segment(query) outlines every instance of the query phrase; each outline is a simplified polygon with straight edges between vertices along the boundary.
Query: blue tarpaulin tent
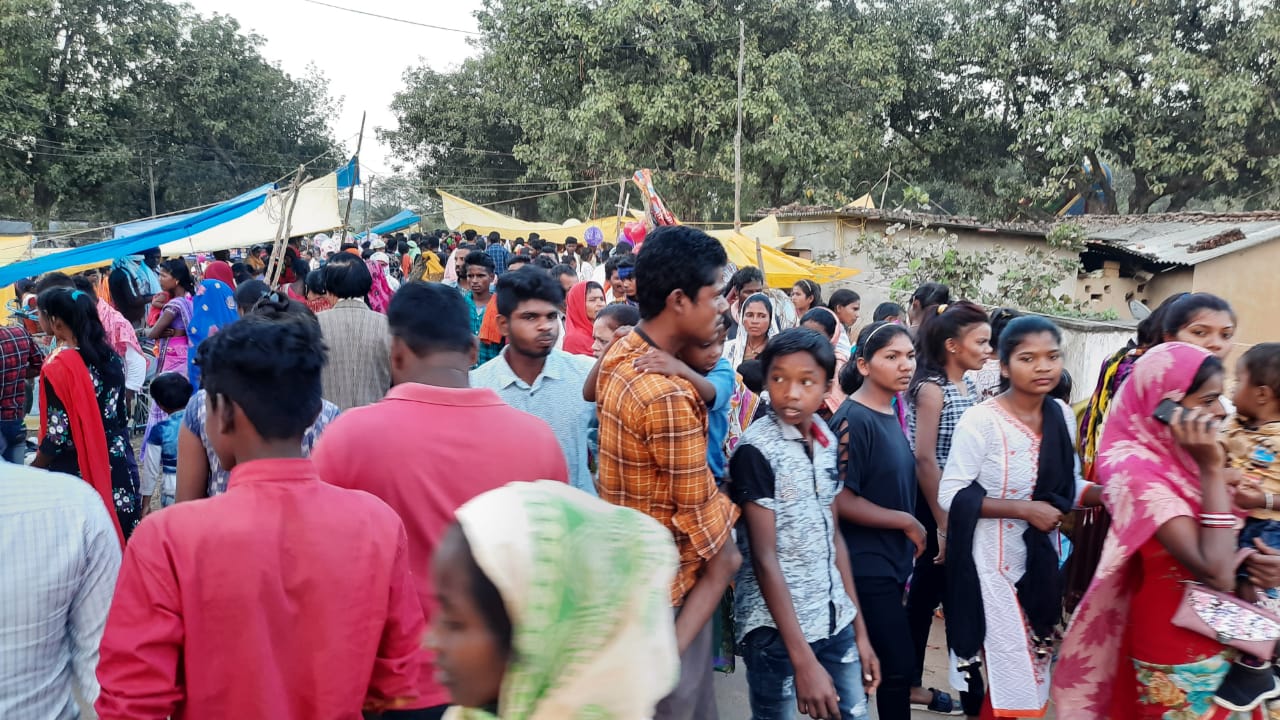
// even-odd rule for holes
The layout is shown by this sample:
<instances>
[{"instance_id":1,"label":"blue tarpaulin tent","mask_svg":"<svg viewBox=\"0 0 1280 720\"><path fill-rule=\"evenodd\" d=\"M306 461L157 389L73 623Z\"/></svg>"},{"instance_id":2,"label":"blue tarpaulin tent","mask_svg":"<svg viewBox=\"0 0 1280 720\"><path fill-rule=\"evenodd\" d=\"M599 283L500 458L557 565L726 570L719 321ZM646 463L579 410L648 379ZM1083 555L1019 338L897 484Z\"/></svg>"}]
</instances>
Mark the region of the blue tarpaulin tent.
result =
<instances>
[{"instance_id":1,"label":"blue tarpaulin tent","mask_svg":"<svg viewBox=\"0 0 1280 720\"><path fill-rule=\"evenodd\" d=\"M168 255L178 255L271 242L278 231L286 197L292 200L290 207L294 209L290 230L295 234L307 234L330 230L341 225L341 217L338 212L336 191L342 182L358 182L358 168L354 158L338 170L303 184L296 193L278 192L276 184L266 184L223 202L199 211L148 219L116 226L110 240L56 252L0 267L0 286L11 284L16 280L66 268L105 263L158 246Z\"/></svg>"},{"instance_id":2,"label":"blue tarpaulin tent","mask_svg":"<svg viewBox=\"0 0 1280 720\"><path fill-rule=\"evenodd\" d=\"M265 203L274 185L268 184L232 199L201 211L172 218L159 218L143 222L153 225L124 236L0 267L0 286L10 284L21 278L34 276L68 267L111 261L190 236L247 214Z\"/></svg>"},{"instance_id":3,"label":"blue tarpaulin tent","mask_svg":"<svg viewBox=\"0 0 1280 720\"><path fill-rule=\"evenodd\" d=\"M395 215L372 227L371 232L379 235L398 231L420 222L422 217L412 211L407 209L401 211ZM363 238L366 233L360 233L355 237Z\"/></svg>"}]
</instances>

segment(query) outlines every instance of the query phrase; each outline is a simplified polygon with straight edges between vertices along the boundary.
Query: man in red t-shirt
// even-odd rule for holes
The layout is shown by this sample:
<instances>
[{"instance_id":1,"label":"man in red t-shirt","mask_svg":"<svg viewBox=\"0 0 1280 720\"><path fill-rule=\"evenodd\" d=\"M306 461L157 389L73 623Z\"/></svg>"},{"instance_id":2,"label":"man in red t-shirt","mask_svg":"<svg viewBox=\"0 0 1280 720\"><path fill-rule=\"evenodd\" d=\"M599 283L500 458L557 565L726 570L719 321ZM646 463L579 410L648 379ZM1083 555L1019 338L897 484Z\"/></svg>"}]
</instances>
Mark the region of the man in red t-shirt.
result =
<instances>
[{"instance_id":1,"label":"man in red t-shirt","mask_svg":"<svg viewBox=\"0 0 1280 720\"><path fill-rule=\"evenodd\" d=\"M323 480L343 487L364 490L382 499L400 514L408 532L410 561L428 625L437 607L428 569L433 553L458 508L476 496L514 481L553 480L568 482L566 460L550 427L542 420L506 405L491 389L468 387L469 371L477 356L476 338L471 334L468 307L457 290L440 284L415 282L404 285L393 297L387 316L392 336L391 357L392 388L381 402L347 411L335 420L315 447L311 456ZM440 719L450 700L447 690L434 679L433 657L420 669L418 709L386 711L382 718ZM494 446L495 433L520 439L521 453ZM388 436L387 427L398 430Z\"/></svg>"}]
</instances>

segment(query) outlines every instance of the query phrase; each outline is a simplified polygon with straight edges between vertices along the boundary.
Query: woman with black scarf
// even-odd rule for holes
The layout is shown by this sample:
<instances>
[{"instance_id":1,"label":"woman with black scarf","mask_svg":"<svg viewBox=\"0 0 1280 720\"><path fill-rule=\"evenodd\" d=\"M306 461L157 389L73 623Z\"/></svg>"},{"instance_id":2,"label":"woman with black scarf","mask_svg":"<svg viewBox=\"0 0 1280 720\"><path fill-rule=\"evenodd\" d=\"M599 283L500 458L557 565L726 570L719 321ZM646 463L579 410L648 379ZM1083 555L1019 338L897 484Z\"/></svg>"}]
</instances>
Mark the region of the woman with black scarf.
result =
<instances>
[{"instance_id":1,"label":"woman with black scarf","mask_svg":"<svg viewBox=\"0 0 1280 720\"><path fill-rule=\"evenodd\" d=\"M963 668L983 659L990 684L982 717L1044 717L1048 701L1050 660L1062 612L1062 579L1059 564L1061 518L1072 506L1097 505L1101 489L1081 480L1070 407L1050 395L1062 377L1061 333L1050 321L1037 317L1022 317L1011 322L1001 335L999 351L1002 375L1009 380L1009 390L967 411L959 422L939 490L939 506L949 513L947 562L948 584L945 602L948 640Z\"/></svg>"}]
</instances>

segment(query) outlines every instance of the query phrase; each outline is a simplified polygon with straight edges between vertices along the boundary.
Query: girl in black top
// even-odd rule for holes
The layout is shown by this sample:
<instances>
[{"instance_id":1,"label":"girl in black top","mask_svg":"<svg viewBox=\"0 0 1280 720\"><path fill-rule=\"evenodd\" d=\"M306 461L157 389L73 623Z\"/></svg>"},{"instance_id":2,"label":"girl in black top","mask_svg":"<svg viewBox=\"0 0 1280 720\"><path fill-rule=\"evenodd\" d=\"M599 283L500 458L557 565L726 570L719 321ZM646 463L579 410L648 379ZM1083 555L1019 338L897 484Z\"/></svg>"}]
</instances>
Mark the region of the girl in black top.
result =
<instances>
[{"instance_id":1,"label":"girl in black top","mask_svg":"<svg viewBox=\"0 0 1280 720\"><path fill-rule=\"evenodd\" d=\"M840 372L841 387L849 396L828 422L839 440L839 466L846 488L836 499L841 528L849 548L850 560L871 643L881 662L882 682L876 697L880 720L909 720L910 696L915 653L903 598L914 560L925 549L926 532L914 515L917 492L914 456L893 407L894 398L908 387L916 367L915 352L909 332L902 326L882 322L868 326L859 334L857 355Z\"/></svg>"}]
</instances>

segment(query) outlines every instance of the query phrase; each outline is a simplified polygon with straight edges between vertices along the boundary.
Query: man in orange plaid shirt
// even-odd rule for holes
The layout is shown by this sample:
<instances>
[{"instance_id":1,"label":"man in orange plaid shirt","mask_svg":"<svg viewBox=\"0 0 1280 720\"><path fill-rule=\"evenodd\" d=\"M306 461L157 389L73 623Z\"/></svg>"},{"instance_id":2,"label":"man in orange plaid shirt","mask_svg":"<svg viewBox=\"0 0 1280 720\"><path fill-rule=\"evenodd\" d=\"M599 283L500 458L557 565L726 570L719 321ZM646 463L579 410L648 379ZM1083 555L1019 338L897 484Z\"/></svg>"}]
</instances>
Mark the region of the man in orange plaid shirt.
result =
<instances>
[{"instance_id":1,"label":"man in orange plaid shirt","mask_svg":"<svg viewBox=\"0 0 1280 720\"><path fill-rule=\"evenodd\" d=\"M675 690L656 707L657 720L691 720L717 717L712 676L711 617L742 559L730 536L739 511L717 488L706 461L706 406L687 379L638 370L635 362L649 352L663 351L677 357L683 349L709 342L720 331L727 304L720 291L728 256L718 241L699 230L683 226L667 226L650 232L636 261L635 276L641 321L631 333L614 344L602 361L597 387L600 425L599 494L602 499L649 514L671 530L680 554L680 568L671 590L676 635L681 654L681 677Z\"/></svg>"}]
</instances>

